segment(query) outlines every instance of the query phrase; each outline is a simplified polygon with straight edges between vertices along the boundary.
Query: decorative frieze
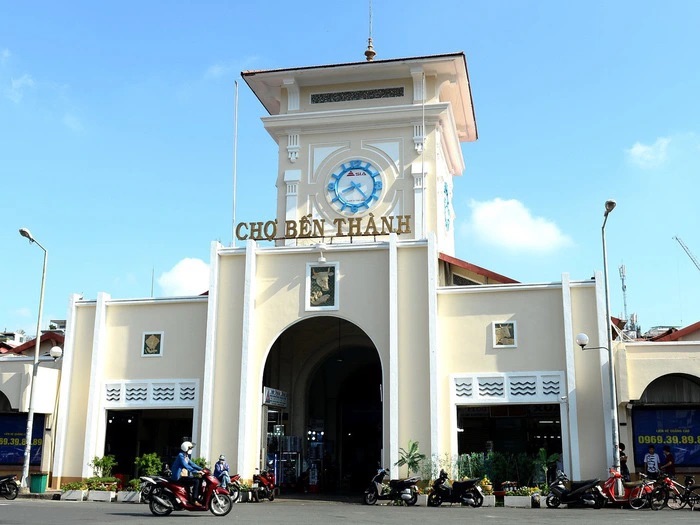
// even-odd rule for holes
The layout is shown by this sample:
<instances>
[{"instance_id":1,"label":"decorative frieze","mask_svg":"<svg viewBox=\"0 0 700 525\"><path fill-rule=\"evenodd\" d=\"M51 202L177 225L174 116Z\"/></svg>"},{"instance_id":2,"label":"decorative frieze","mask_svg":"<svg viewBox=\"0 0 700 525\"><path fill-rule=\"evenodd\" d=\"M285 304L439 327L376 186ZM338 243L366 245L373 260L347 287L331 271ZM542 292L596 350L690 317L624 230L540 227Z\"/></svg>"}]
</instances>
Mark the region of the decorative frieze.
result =
<instances>
[{"instance_id":1,"label":"decorative frieze","mask_svg":"<svg viewBox=\"0 0 700 525\"><path fill-rule=\"evenodd\" d=\"M199 397L199 380L164 381L160 380L146 380L137 382L129 381L113 381L105 384L104 399L106 408L131 407L167 406L188 407L194 407Z\"/></svg>"},{"instance_id":2,"label":"decorative frieze","mask_svg":"<svg viewBox=\"0 0 700 525\"><path fill-rule=\"evenodd\" d=\"M562 372L512 372L500 374L489 374L459 375L453 376L452 395L455 403L464 405L471 404L521 403L558 403L562 401L562 394L564 386L564 377Z\"/></svg>"}]
</instances>

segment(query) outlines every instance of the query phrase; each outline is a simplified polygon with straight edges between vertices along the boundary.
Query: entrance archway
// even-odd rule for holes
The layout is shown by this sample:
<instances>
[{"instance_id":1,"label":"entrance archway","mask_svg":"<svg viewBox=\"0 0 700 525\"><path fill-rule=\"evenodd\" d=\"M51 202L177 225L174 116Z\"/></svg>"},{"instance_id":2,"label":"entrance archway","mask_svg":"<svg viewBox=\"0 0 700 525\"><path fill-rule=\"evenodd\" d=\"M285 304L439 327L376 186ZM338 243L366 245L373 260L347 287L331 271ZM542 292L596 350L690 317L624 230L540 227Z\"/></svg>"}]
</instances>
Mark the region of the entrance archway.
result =
<instances>
[{"instance_id":1,"label":"entrance archway","mask_svg":"<svg viewBox=\"0 0 700 525\"><path fill-rule=\"evenodd\" d=\"M338 317L324 316L304 320L290 327L278 338L267 357L263 377L263 386L287 392L288 407L267 407L267 424L261 439L268 467L274 468L282 490L315 491L356 490L366 484L381 460L382 440L382 369L377 349L364 331L352 323Z\"/></svg>"}]
</instances>

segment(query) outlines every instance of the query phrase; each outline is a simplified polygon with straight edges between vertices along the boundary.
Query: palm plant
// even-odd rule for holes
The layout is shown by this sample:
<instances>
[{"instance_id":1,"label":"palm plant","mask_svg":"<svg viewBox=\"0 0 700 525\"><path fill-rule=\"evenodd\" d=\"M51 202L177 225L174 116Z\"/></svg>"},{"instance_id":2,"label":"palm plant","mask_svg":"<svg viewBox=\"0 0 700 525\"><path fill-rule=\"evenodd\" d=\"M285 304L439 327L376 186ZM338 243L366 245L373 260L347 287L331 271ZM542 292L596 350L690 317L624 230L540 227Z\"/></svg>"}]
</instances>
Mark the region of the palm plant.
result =
<instances>
[{"instance_id":1,"label":"palm plant","mask_svg":"<svg viewBox=\"0 0 700 525\"><path fill-rule=\"evenodd\" d=\"M400 448L399 451L399 460L394 464L400 467L406 465L410 476L411 473L417 473L420 468L421 463L425 460L426 456L419 452L419 442L409 440L408 449Z\"/></svg>"}]
</instances>

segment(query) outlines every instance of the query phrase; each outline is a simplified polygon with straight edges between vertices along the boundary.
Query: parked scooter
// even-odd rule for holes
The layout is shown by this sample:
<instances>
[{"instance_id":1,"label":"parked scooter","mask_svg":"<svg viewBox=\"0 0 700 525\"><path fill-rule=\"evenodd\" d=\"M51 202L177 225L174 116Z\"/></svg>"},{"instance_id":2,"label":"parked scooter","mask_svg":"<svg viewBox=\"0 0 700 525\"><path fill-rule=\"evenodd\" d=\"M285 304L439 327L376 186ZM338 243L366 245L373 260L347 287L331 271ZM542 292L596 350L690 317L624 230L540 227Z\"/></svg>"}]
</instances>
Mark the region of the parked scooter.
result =
<instances>
[{"instance_id":1,"label":"parked scooter","mask_svg":"<svg viewBox=\"0 0 700 525\"><path fill-rule=\"evenodd\" d=\"M379 500L401 501L405 503L409 506L415 505L417 501L418 491L416 484L420 479L416 477L412 477L404 479L390 480L389 485L389 490L385 492L383 489L383 481L385 477L389 475L389 468L379 469L377 473L373 478L369 486L365 491L363 502L369 505L373 505Z\"/></svg>"},{"instance_id":2,"label":"parked scooter","mask_svg":"<svg viewBox=\"0 0 700 525\"><path fill-rule=\"evenodd\" d=\"M266 498L270 501L274 501L275 497L275 492L276 486L274 473L267 471L260 472L258 468L253 477L253 481L251 489L251 494L254 501L258 502L262 499Z\"/></svg>"},{"instance_id":3,"label":"parked scooter","mask_svg":"<svg viewBox=\"0 0 700 525\"><path fill-rule=\"evenodd\" d=\"M550 493L546 499L546 505L550 508L556 508L563 504L570 506L591 506L597 509L601 508L606 504L607 500L599 485L600 479L593 479L571 482L563 472L558 471L556 479L549 485ZM570 488L566 487L570 484Z\"/></svg>"},{"instance_id":4,"label":"parked scooter","mask_svg":"<svg viewBox=\"0 0 700 525\"><path fill-rule=\"evenodd\" d=\"M152 513L157 516L167 516L175 510L200 511L210 510L215 516L226 516L231 510L233 504L227 490L221 486L219 482L208 469L202 469L201 486L199 501L200 505L195 505L189 494L189 487L180 484L160 477L151 492L149 506Z\"/></svg>"},{"instance_id":5,"label":"parked scooter","mask_svg":"<svg viewBox=\"0 0 700 525\"><path fill-rule=\"evenodd\" d=\"M0 476L0 496L2 496L8 500L14 500L17 496L19 492L19 483L16 475L7 475L3 476Z\"/></svg>"},{"instance_id":6,"label":"parked scooter","mask_svg":"<svg viewBox=\"0 0 700 525\"><path fill-rule=\"evenodd\" d=\"M640 474L642 481L624 482L621 473L615 468L609 469L610 477L603 483L602 488L603 493L606 497L609 504L628 505L632 508L637 510L646 506L654 485L653 481L647 480L645 474Z\"/></svg>"},{"instance_id":7,"label":"parked scooter","mask_svg":"<svg viewBox=\"0 0 700 525\"><path fill-rule=\"evenodd\" d=\"M427 500L427 505L433 507L437 507L444 503L458 503L475 507L480 507L483 503L483 495L482 490L479 484L480 478L474 478L463 481L454 481L451 486L448 481L448 474L443 470L441 470L438 478L434 481Z\"/></svg>"},{"instance_id":8,"label":"parked scooter","mask_svg":"<svg viewBox=\"0 0 700 525\"><path fill-rule=\"evenodd\" d=\"M240 481L241 477L240 474L236 474L231 476L227 488L232 501L234 503L239 500L241 490Z\"/></svg>"}]
</instances>

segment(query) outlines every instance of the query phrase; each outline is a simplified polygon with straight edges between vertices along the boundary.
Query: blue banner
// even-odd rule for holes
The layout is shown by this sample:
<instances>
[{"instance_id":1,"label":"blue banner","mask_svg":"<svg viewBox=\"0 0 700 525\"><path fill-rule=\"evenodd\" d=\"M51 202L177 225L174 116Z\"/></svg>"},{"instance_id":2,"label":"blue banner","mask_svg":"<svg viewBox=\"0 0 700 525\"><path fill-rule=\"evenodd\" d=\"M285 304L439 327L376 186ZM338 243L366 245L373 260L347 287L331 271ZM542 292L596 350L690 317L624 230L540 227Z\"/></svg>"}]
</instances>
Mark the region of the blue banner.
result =
<instances>
[{"instance_id":1,"label":"blue banner","mask_svg":"<svg viewBox=\"0 0 700 525\"><path fill-rule=\"evenodd\" d=\"M650 446L654 446L659 457L663 459L662 446L669 446L674 457L676 466L700 467L700 411L690 408L649 408L635 407L632 412L634 444L634 460L636 466L642 466L645 455L648 451ZM628 446L627 451L631 452Z\"/></svg>"},{"instance_id":2,"label":"blue banner","mask_svg":"<svg viewBox=\"0 0 700 525\"><path fill-rule=\"evenodd\" d=\"M0 465L23 465L26 445L27 417L27 413L13 413L11 414L0 414ZM30 451L30 465L40 465L41 461L43 446L44 424L45 414L34 414L34 419L32 431L32 443Z\"/></svg>"}]
</instances>

